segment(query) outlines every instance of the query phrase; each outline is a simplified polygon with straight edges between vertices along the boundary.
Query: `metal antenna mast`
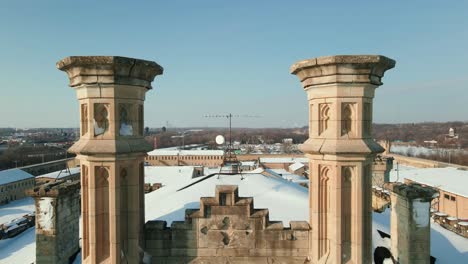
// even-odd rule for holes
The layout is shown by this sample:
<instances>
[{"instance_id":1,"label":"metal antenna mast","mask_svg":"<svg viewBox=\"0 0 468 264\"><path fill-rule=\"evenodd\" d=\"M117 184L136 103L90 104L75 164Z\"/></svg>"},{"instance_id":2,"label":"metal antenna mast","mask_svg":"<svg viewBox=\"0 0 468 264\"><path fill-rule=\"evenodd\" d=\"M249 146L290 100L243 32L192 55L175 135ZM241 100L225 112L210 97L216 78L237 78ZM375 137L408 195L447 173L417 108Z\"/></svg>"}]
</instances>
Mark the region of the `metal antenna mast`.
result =
<instances>
[{"instance_id":1,"label":"metal antenna mast","mask_svg":"<svg viewBox=\"0 0 468 264\"><path fill-rule=\"evenodd\" d=\"M231 113L227 114L221 115L216 114L212 115L206 115L203 117L210 118L225 118L229 119L229 142L228 149L232 149L232 119L233 117L254 118L258 118L261 116L249 115L234 115Z\"/></svg>"},{"instance_id":2,"label":"metal antenna mast","mask_svg":"<svg viewBox=\"0 0 468 264\"><path fill-rule=\"evenodd\" d=\"M237 158L234 152L234 150L232 144L232 118L235 117L242 117L253 118L258 117L260 116L244 115L234 115L231 113L223 115L206 115L203 117L210 118L228 118L229 120L229 143L225 151L223 159L223 163L220 170L220 174L222 174L221 171L224 167L226 167L230 168L226 174L236 174L241 173L240 169L240 163ZM241 178L243 179L242 174L241 174ZM219 175L218 176L219 179Z\"/></svg>"}]
</instances>

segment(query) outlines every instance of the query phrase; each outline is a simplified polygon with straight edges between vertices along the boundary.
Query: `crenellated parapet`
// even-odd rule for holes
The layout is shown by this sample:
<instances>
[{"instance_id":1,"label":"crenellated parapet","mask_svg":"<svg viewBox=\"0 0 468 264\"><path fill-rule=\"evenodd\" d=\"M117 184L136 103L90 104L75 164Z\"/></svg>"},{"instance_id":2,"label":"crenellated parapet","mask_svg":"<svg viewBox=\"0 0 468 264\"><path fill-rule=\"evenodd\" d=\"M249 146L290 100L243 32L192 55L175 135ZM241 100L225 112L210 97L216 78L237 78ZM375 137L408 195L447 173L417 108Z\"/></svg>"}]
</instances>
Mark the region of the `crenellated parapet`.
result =
<instances>
[{"instance_id":1,"label":"crenellated parapet","mask_svg":"<svg viewBox=\"0 0 468 264\"><path fill-rule=\"evenodd\" d=\"M200 197L200 209L187 209L185 221L174 221L169 228L165 221L150 221L145 224L146 247L147 252L153 256L153 263L159 263L167 260L180 261L186 263L223 263L228 260L241 260L245 262L269 263L273 260L281 261L286 260L290 263L307 263L309 246L309 235L310 225L304 221L291 221L286 229L281 221L270 221L268 209L255 209L253 198L249 197L238 197L238 187L233 185L221 185L216 187L215 197Z\"/></svg>"},{"instance_id":2,"label":"crenellated parapet","mask_svg":"<svg viewBox=\"0 0 468 264\"><path fill-rule=\"evenodd\" d=\"M372 166L372 186L376 186L381 187L386 183L390 181L390 172L393 168L393 162L394 158L385 156L384 156L379 155L374 158Z\"/></svg>"}]
</instances>

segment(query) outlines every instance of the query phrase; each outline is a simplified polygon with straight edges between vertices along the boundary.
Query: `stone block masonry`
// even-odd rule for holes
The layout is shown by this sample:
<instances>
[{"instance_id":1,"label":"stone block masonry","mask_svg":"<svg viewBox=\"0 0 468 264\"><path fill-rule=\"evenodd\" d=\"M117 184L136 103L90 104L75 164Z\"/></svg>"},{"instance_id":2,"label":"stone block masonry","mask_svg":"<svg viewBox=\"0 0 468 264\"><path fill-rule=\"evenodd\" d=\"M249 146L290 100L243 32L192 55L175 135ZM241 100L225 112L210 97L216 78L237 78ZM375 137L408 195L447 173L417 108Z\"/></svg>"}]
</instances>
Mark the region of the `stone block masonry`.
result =
<instances>
[{"instance_id":1,"label":"stone block masonry","mask_svg":"<svg viewBox=\"0 0 468 264\"><path fill-rule=\"evenodd\" d=\"M290 228L284 228L282 222L270 222L268 209L254 209L252 198L238 197L238 186L226 185L216 186L216 197L202 197L200 201L200 209L195 210L191 209L187 210L185 221L173 222L169 229L164 221L150 221L145 224L146 246L146 251L153 256L152 263L287 263L309 263L308 251L309 247L309 223L300 221L290 223Z\"/></svg>"},{"instance_id":2,"label":"stone block masonry","mask_svg":"<svg viewBox=\"0 0 468 264\"><path fill-rule=\"evenodd\" d=\"M426 264L430 264L430 207L432 199L438 195L438 191L433 188L416 184L392 183L388 185L391 192L391 202L392 206L391 217L391 238L392 244L391 251L398 263L405 263Z\"/></svg>"},{"instance_id":3,"label":"stone block masonry","mask_svg":"<svg viewBox=\"0 0 468 264\"><path fill-rule=\"evenodd\" d=\"M83 240L82 241L82 263L141 263L143 255L144 231L144 158L151 147L143 138L144 122L144 103L146 92L152 88L151 84L155 77L163 73L163 68L155 62L116 56L74 56L65 58L57 63L57 67L68 74L70 86L75 90L79 102L80 124L80 139L68 150L77 155L81 168L81 187Z\"/></svg>"},{"instance_id":4,"label":"stone block masonry","mask_svg":"<svg viewBox=\"0 0 468 264\"><path fill-rule=\"evenodd\" d=\"M310 200L311 250L312 263L372 263L372 230L372 199L371 195L372 177L372 164L377 153L381 153L385 150L372 139L373 100L376 88L381 85L384 73L395 66L395 61L381 55L340 55L309 59L297 62L291 68L291 73L297 76L307 94L309 109L309 139L299 147L309 159Z\"/></svg>"},{"instance_id":5,"label":"stone block masonry","mask_svg":"<svg viewBox=\"0 0 468 264\"><path fill-rule=\"evenodd\" d=\"M36 210L36 264L44 263L51 264L68 263L75 255L79 250L79 228L80 206L80 185L79 181L73 182L68 182L59 181L44 185L28 191L28 195L34 197Z\"/></svg>"}]
</instances>

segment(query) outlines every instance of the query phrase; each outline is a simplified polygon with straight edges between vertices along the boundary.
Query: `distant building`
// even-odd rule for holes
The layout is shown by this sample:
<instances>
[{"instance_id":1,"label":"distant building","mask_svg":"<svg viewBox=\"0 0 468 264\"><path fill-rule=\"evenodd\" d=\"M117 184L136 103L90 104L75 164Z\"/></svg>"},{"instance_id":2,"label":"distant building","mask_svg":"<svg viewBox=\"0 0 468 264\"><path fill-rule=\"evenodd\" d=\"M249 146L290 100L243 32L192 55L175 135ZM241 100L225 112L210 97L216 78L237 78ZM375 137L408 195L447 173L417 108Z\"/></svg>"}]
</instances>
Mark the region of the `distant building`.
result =
<instances>
[{"instance_id":1,"label":"distant building","mask_svg":"<svg viewBox=\"0 0 468 264\"><path fill-rule=\"evenodd\" d=\"M145 162L149 165L156 166L198 166L215 167L219 167L223 163L223 159L224 151L220 150L178 150L156 149L147 153L149 155L145 158Z\"/></svg>"},{"instance_id":2,"label":"distant building","mask_svg":"<svg viewBox=\"0 0 468 264\"><path fill-rule=\"evenodd\" d=\"M448 141L452 141L457 140L459 139L459 135L457 134L455 129L454 128L450 128L448 134L445 135L445 140Z\"/></svg>"},{"instance_id":3,"label":"distant building","mask_svg":"<svg viewBox=\"0 0 468 264\"><path fill-rule=\"evenodd\" d=\"M435 168L420 170L421 169L405 171L405 182L409 183L413 182L433 187L439 191L438 201L437 199L433 201L432 208L436 211L443 213L461 220L468 220L468 191L465 186L468 186L468 171L449 167L447 168Z\"/></svg>"},{"instance_id":4,"label":"distant building","mask_svg":"<svg viewBox=\"0 0 468 264\"><path fill-rule=\"evenodd\" d=\"M34 176L22 170L15 168L16 169L11 169L0 171L0 204L8 203L15 200L20 199L25 197L25 191L34 187L35 183Z\"/></svg>"}]
</instances>

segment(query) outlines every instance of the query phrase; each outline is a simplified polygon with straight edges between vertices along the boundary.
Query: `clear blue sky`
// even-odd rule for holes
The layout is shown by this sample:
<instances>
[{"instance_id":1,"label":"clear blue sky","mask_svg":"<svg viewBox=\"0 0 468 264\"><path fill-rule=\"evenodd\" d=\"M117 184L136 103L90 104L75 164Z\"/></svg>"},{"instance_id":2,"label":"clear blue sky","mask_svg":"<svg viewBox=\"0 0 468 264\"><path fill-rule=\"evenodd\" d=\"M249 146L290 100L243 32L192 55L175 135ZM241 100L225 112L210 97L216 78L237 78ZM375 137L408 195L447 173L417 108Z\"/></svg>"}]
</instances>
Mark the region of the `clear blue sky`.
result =
<instances>
[{"instance_id":1,"label":"clear blue sky","mask_svg":"<svg viewBox=\"0 0 468 264\"><path fill-rule=\"evenodd\" d=\"M374 121L392 123L435 121L468 120L468 1L250 1L64 1L18 1L2 1L0 11L0 127L78 127L78 108L75 92L67 86L68 80L65 74L55 68L55 63L64 57L72 55L118 55L153 60L165 67L164 75L156 78L153 90L147 94L145 114L147 127L161 127L168 121L173 126L224 126L226 121L202 118L204 114L229 113L259 115L263 118L234 120L235 126L261 127L288 127L305 125L307 118L306 96L297 78L289 73L289 66L299 60L320 56L340 54L381 54L397 60L396 68L386 73L383 86L377 90L374 111Z\"/></svg>"}]
</instances>

